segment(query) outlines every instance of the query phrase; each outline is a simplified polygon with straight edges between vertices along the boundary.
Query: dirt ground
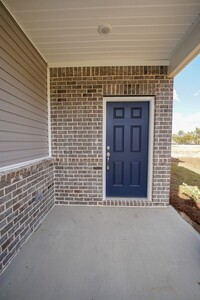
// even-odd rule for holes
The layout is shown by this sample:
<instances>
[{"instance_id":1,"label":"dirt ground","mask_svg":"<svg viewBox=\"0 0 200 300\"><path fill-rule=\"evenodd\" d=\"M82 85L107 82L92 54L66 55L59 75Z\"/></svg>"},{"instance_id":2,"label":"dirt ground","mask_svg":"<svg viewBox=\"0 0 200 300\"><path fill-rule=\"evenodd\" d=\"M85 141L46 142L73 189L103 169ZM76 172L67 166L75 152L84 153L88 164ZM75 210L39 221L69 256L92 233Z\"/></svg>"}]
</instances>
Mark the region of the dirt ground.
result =
<instances>
[{"instance_id":1,"label":"dirt ground","mask_svg":"<svg viewBox=\"0 0 200 300\"><path fill-rule=\"evenodd\" d=\"M186 220L190 222L193 227L200 233L200 202L196 202L191 199L185 192L183 182L190 186L197 186L200 190L200 158L186 158L180 157L182 158L172 158L171 171L171 180L170 199L170 203Z\"/></svg>"},{"instance_id":2,"label":"dirt ground","mask_svg":"<svg viewBox=\"0 0 200 300\"><path fill-rule=\"evenodd\" d=\"M196 174L200 174L200 158L190 158L186 157L188 158L179 158L179 163L178 165L182 167L186 168L192 171L198 173ZM172 158L172 162L174 160L176 160Z\"/></svg>"}]
</instances>

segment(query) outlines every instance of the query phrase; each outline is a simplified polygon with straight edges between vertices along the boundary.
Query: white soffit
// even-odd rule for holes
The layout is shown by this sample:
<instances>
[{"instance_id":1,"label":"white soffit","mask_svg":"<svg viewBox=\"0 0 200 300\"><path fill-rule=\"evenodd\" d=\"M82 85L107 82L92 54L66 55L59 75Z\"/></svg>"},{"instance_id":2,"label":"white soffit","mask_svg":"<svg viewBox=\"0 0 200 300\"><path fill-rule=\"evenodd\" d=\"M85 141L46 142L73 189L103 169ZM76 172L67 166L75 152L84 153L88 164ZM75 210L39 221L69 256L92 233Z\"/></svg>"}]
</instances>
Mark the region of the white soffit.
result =
<instances>
[{"instance_id":1,"label":"white soffit","mask_svg":"<svg viewBox=\"0 0 200 300\"><path fill-rule=\"evenodd\" d=\"M52 66L78 66L111 65L170 65L170 72L173 73L182 62L194 49L190 49L195 45L196 47L195 56L198 51L198 47L191 39L195 38L191 31L194 25L198 23L200 11L200 0L101 0L103 1L92 0L3 0L3 2L21 27L51 67ZM111 32L107 35L102 35L98 33L98 27L103 24L110 24L111 28ZM188 43L183 41L191 34L191 38L189 41L192 46L187 48ZM181 53L179 53L179 46L182 48Z\"/></svg>"},{"instance_id":2,"label":"white soffit","mask_svg":"<svg viewBox=\"0 0 200 300\"><path fill-rule=\"evenodd\" d=\"M197 23L193 25L186 35L183 40L182 39L172 53L170 59L169 72L169 76L173 77L179 73L193 58L199 54L200 54L200 21L197 22Z\"/></svg>"}]
</instances>

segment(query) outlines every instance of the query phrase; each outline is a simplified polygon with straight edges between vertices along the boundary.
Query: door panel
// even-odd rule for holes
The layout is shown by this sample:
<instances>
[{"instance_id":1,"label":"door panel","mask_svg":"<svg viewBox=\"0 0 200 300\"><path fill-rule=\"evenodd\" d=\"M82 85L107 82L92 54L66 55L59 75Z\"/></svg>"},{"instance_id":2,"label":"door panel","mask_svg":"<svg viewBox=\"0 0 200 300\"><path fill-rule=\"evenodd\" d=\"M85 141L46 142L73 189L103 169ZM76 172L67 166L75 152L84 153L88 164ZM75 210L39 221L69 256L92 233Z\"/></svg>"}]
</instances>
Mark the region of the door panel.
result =
<instances>
[{"instance_id":1,"label":"door panel","mask_svg":"<svg viewBox=\"0 0 200 300\"><path fill-rule=\"evenodd\" d=\"M149 110L149 102L107 102L106 135L106 197L147 197L147 188L148 144Z\"/></svg>"},{"instance_id":2,"label":"door panel","mask_svg":"<svg viewBox=\"0 0 200 300\"><path fill-rule=\"evenodd\" d=\"M114 131L113 134L113 138L114 152L123 152L124 150L124 126L113 126Z\"/></svg>"},{"instance_id":3,"label":"door panel","mask_svg":"<svg viewBox=\"0 0 200 300\"><path fill-rule=\"evenodd\" d=\"M137 161L136 162L132 161L131 163L130 161L130 185L135 186L140 186L140 179L141 175L140 177L141 171L141 163Z\"/></svg>"},{"instance_id":4,"label":"door panel","mask_svg":"<svg viewBox=\"0 0 200 300\"><path fill-rule=\"evenodd\" d=\"M131 126L131 135L130 139L131 147L131 152L140 152L141 150L141 143L142 127L140 126Z\"/></svg>"},{"instance_id":5,"label":"door panel","mask_svg":"<svg viewBox=\"0 0 200 300\"><path fill-rule=\"evenodd\" d=\"M123 186L124 182L124 162L122 161L115 161L113 164L113 177L114 175L113 181L113 185L120 186L120 185Z\"/></svg>"}]
</instances>

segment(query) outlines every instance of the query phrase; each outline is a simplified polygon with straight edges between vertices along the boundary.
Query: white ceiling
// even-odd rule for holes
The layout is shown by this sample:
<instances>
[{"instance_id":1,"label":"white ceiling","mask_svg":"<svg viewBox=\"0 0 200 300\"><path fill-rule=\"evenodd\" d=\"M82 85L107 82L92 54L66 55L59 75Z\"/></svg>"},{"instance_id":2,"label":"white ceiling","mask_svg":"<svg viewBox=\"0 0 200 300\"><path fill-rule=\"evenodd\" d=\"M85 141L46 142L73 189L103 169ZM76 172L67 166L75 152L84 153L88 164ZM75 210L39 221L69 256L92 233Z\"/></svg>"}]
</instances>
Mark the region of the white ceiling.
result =
<instances>
[{"instance_id":1,"label":"white ceiling","mask_svg":"<svg viewBox=\"0 0 200 300\"><path fill-rule=\"evenodd\" d=\"M3 0L5 5L45 59L51 65L99 65L168 64L171 57L194 27L198 24L200 17L200 0L98 0ZM98 26L105 23L110 24L112 28L111 32L108 36L103 36L98 33Z\"/></svg>"}]
</instances>

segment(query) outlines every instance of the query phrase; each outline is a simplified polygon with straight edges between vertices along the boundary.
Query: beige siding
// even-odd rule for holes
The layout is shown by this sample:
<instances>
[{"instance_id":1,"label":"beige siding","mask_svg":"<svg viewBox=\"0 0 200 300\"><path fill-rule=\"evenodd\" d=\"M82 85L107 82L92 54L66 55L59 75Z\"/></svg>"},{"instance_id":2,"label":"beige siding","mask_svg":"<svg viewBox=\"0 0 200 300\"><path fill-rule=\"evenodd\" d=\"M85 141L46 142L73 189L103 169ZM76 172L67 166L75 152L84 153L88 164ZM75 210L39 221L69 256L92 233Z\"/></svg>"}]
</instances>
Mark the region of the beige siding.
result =
<instances>
[{"instance_id":1,"label":"beige siding","mask_svg":"<svg viewBox=\"0 0 200 300\"><path fill-rule=\"evenodd\" d=\"M4 7L0 2L1 18L1 62L1 85L0 100L0 168L19 163L25 162L30 160L48 156L48 120L47 97L47 65L46 63Z\"/></svg>"}]
</instances>

